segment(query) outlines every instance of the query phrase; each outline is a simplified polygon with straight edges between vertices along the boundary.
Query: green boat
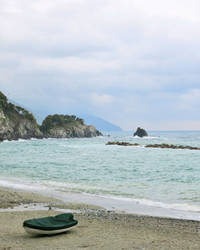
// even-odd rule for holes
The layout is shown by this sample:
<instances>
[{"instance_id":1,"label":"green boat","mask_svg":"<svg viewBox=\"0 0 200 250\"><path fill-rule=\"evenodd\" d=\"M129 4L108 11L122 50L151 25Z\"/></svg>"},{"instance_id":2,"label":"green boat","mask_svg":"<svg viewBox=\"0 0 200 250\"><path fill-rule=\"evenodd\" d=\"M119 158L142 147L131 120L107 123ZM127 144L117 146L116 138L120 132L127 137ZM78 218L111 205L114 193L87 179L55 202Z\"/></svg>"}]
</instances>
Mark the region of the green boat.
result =
<instances>
[{"instance_id":1,"label":"green boat","mask_svg":"<svg viewBox=\"0 0 200 250\"><path fill-rule=\"evenodd\" d=\"M44 234L49 235L61 233L65 232L70 229L74 226L77 225L78 221L76 220L74 220L73 215L72 213L64 213L66 214L61 214L54 216L45 217L41 218L26 220L24 221L23 226L26 232L32 234L38 235L39 234Z\"/></svg>"}]
</instances>

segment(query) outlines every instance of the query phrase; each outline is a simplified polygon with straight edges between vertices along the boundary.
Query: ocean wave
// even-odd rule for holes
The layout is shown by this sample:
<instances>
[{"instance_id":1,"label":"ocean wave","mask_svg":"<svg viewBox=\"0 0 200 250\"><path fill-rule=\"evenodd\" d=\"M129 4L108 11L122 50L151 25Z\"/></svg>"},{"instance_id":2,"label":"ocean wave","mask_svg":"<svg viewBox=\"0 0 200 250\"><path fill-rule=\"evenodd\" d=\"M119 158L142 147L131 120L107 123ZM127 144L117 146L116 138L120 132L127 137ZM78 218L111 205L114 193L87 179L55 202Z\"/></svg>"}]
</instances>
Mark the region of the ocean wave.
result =
<instances>
[{"instance_id":1,"label":"ocean wave","mask_svg":"<svg viewBox=\"0 0 200 250\"><path fill-rule=\"evenodd\" d=\"M146 205L151 206L164 208L171 209L186 211L200 212L200 206L192 205L184 203L183 204L173 203L175 204L170 204L161 202L153 201L145 199L140 199L142 200L136 199L135 200L136 202L142 205Z\"/></svg>"},{"instance_id":2,"label":"ocean wave","mask_svg":"<svg viewBox=\"0 0 200 250\"><path fill-rule=\"evenodd\" d=\"M68 191L69 192L92 196L95 197L101 197L107 199L112 199L121 201L125 201L132 202L136 204L153 207L155 207L167 209L179 210L183 211L200 212L200 206L188 204L186 203L166 203L158 201L155 201L147 199L141 199L126 197L118 196L117 194L115 195L109 195L110 191L109 190L96 187L90 187L92 186L74 184L60 183L52 181L49 181L42 184L47 188L52 188L59 192L64 192Z\"/></svg>"},{"instance_id":3,"label":"ocean wave","mask_svg":"<svg viewBox=\"0 0 200 250\"><path fill-rule=\"evenodd\" d=\"M11 141L7 140L3 140L2 142L6 143Z\"/></svg>"},{"instance_id":4,"label":"ocean wave","mask_svg":"<svg viewBox=\"0 0 200 250\"><path fill-rule=\"evenodd\" d=\"M8 139L1 141L5 143L9 142L10 143L23 142L28 141L24 139L10 140L6 140Z\"/></svg>"},{"instance_id":5,"label":"ocean wave","mask_svg":"<svg viewBox=\"0 0 200 250\"><path fill-rule=\"evenodd\" d=\"M172 204L156 201L145 199L136 199L132 198L118 197L110 196L108 197L116 200L132 202L136 203L136 204L148 206L161 208L168 209L178 210L185 211L196 212L200 212L200 206L192 205L185 203L172 203Z\"/></svg>"},{"instance_id":6,"label":"ocean wave","mask_svg":"<svg viewBox=\"0 0 200 250\"><path fill-rule=\"evenodd\" d=\"M43 189L44 190L46 189L45 186L40 185L42 184L37 184L35 183L33 184L29 182L25 183L20 183L15 180L0 180L0 185L1 187L17 189L27 191L39 191Z\"/></svg>"},{"instance_id":7,"label":"ocean wave","mask_svg":"<svg viewBox=\"0 0 200 250\"><path fill-rule=\"evenodd\" d=\"M17 142L24 142L28 140L22 139L18 139Z\"/></svg>"},{"instance_id":8,"label":"ocean wave","mask_svg":"<svg viewBox=\"0 0 200 250\"><path fill-rule=\"evenodd\" d=\"M125 197L114 195L110 195L107 193L102 194L104 190L96 189L96 191L100 191L98 193L94 192L92 192L95 188L88 187L88 190L85 185L82 189L79 185L74 184L58 183L53 181L40 183L35 183L37 182L32 183L28 182L20 183L13 179L11 180L0 180L0 186L3 187L16 189L20 190L38 192L42 191L45 195L45 193L49 193L53 194L55 192L58 194L62 194L66 192L70 193L75 194L75 193L80 195L93 197L94 200L100 198L112 200L117 200L121 203L122 202L128 202L130 207L131 202L134 205L138 205L146 207L152 207L165 209L170 210L172 210L190 212L200 212L200 206L191 204L183 203L167 203L159 201L155 201L147 199L142 198L140 199L135 198Z\"/></svg>"},{"instance_id":9,"label":"ocean wave","mask_svg":"<svg viewBox=\"0 0 200 250\"><path fill-rule=\"evenodd\" d=\"M141 139L145 140L143 139L162 139L160 137L152 136L143 136L145 137L134 136L133 138Z\"/></svg>"}]
</instances>

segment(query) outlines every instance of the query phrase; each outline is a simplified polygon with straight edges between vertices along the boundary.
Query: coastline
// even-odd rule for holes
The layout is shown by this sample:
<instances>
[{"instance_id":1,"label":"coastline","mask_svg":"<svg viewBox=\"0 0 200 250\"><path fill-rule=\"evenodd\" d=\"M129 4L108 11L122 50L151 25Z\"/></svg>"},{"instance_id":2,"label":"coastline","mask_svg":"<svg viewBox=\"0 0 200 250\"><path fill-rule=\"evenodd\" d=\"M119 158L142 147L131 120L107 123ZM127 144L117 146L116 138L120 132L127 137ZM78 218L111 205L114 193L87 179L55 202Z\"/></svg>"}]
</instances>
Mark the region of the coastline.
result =
<instances>
[{"instance_id":1,"label":"coastline","mask_svg":"<svg viewBox=\"0 0 200 250\"><path fill-rule=\"evenodd\" d=\"M174 151L149 149L147 150L141 147L133 150L129 148L106 147L105 143L109 138L82 139L71 140L37 140L13 143L6 143L1 147L2 151L1 177L0 186L10 187L16 189L32 191L63 200L65 202L82 203L93 204L104 207L109 210L120 212L154 216L167 217L196 220L200 220L200 209L198 183L199 185L198 172L198 161L199 153L192 151L179 152ZM167 134L165 139L162 133L162 136L140 139L133 139L141 143L158 143L167 140L171 143L182 143L182 134L171 140L174 135ZM111 139L131 141L130 133L122 133L118 135L111 134ZM197 140L190 136L186 136L185 144ZM12 151L12 155L8 154Z\"/></svg>"},{"instance_id":2,"label":"coastline","mask_svg":"<svg viewBox=\"0 0 200 250\"><path fill-rule=\"evenodd\" d=\"M19 202L15 204L19 206L20 200L24 201L21 203L30 203L28 200L31 198L34 204L34 198L41 200L41 203L48 203L48 202L56 204L60 206L64 204L80 204L84 204L85 207L98 207L118 213L134 214L151 216L156 217L160 217L191 220L200 221L200 210L199 206L192 205L185 203L180 204L172 203L172 204L143 199L135 199L122 197L110 196L99 195L93 194L68 191L66 188L63 190L59 188L52 188L51 186L35 185L31 185L27 182L22 184L3 180L0 180L0 188L8 190L13 191L19 192L19 194L23 194L23 198L18 196L14 199ZM10 206L14 206L11 201ZM71 207L67 205L66 209ZM78 209L76 205L74 209ZM82 205L79 207L83 208ZM8 195L7 201L9 197Z\"/></svg>"},{"instance_id":3,"label":"coastline","mask_svg":"<svg viewBox=\"0 0 200 250\"><path fill-rule=\"evenodd\" d=\"M76 204L70 203L66 204L59 200L33 193L11 190L13 189L0 188L0 207L4 208L21 204L43 204L45 211L43 211L35 205L37 210L27 211L17 211L10 209L0 213L0 250L11 249L84 249L145 249L151 250L170 249L199 249L200 243L200 222L192 220L184 220L149 216L129 214L122 214L106 210L102 208L85 204ZM47 216L62 213L60 208L69 209L73 209L74 216L79 222L77 227L73 228L67 233L55 236L37 237L33 237L26 234L22 226L23 221L27 219ZM51 205L51 210L48 209Z\"/></svg>"}]
</instances>

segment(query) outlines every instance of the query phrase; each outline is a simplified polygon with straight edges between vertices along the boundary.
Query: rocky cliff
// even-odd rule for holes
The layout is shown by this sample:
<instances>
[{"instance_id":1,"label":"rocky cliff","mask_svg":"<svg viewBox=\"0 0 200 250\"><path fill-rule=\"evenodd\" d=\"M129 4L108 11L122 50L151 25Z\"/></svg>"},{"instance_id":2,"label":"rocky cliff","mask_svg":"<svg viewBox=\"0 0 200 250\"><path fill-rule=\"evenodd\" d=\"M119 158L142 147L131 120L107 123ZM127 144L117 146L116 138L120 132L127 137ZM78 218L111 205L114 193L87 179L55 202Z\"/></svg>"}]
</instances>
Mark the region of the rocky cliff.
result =
<instances>
[{"instance_id":1,"label":"rocky cliff","mask_svg":"<svg viewBox=\"0 0 200 250\"><path fill-rule=\"evenodd\" d=\"M81 119L73 115L60 115L54 114L56 115L50 115L46 117L42 124L40 128L43 133L44 137L49 138L68 138L79 137L77 138L86 137L93 137L97 136L102 135L94 126L89 126L85 125L83 119Z\"/></svg>"},{"instance_id":2,"label":"rocky cliff","mask_svg":"<svg viewBox=\"0 0 200 250\"><path fill-rule=\"evenodd\" d=\"M0 94L0 141L5 140L15 140L20 138L24 139L37 138L42 138L43 136L36 121L34 117L31 113L24 109L20 107L8 102L7 98L1 91Z\"/></svg>"},{"instance_id":3,"label":"rocky cliff","mask_svg":"<svg viewBox=\"0 0 200 250\"><path fill-rule=\"evenodd\" d=\"M0 141L7 140L16 140L20 138L24 139L37 138L62 138L85 137L92 137L102 135L94 126L87 126L82 119L72 115L50 115L46 117L41 126L38 125L35 118L30 112L25 109L21 107L8 102L7 97L0 91Z\"/></svg>"}]
</instances>

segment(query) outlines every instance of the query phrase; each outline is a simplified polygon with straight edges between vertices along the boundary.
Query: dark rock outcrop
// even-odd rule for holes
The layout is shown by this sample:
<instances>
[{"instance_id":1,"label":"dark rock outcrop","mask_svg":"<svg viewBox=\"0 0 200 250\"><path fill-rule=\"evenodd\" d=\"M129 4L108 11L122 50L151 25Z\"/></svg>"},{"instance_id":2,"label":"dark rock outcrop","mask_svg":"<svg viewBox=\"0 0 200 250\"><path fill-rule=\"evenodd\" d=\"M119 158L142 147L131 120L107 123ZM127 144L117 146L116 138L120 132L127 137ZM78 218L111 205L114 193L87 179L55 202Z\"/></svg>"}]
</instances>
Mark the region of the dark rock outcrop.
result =
<instances>
[{"instance_id":1,"label":"dark rock outcrop","mask_svg":"<svg viewBox=\"0 0 200 250\"><path fill-rule=\"evenodd\" d=\"M86 137L93 137L103 135L93 126L89 126L85 125L83 119L81 119L73 115L60 115L56 114L54 115L50 115L46 117L42 124L40 128L43 133L44 137L49 138L68 138L79 137L77 138Z\"/></svg>"},{"instance_id":2,"label":"dark rock outcrop","mask_svg":"<svg viewBox=\"0 0 200 250\"><path fill-rule=\"evenodd\" d=\"M196 150L200 150L200 147L187 146L181 145L165 144L147 144L149 145L145 145L144 147L149 148L158 148L167 149L165 148L170 149L183 149ZM110 141L105 144L107 145L111 145L128 146L140 146L140 144L136 143L133 144L128 142L122 142L116 141L112 142Z\"/></svg>"},{"instance_id":3,"label":"dark rock outcrop","mask_svg":"<svg viewBox=\"0 0 200 250\"><path fill-rule=\"evenodd\" d=\"M181 145L165 144L149 144L144 147L151 148L161 148L176 149L183 149L196 150L200 150L200 149L199 147L187 146Z\"/></svg>"},{"instance_id":4,"label":"dark rock outcrop","mask_svg":"<svg viewBox=\"0 0 200 250\"><path fill-rule=\"evenodd\" d=\"M107 145L112 145L127 146L138 146L141 144L136 143L132 144L128 142L122 142L116 141L112 142L110 141L105 144Z\"/></svg>"},{"instance_id":5,"label":"dark rock outcrop","mask_svg":"<svg viewBox=\"0 0 200 250\"><path fill-rule=\"evenodd\" d=\"M147 130L145 130L141 128L139 126L134 134L134 136L145 137L143 136L148 136L148 135L146 131Z\"/></svg>"},{"instance_id":6,"label":"dark rock outcrop","mask_svg":"<svg viewBox=\"0 0 200 250\"><path fill-rule=\"evenodd\" d=\"M37 138L42 138L43 136L35 119L33 115L28 111L21 107L20 107L8 102L7 98L1 91L0 94L0 141L6 140L16 140L20 138L24 139Z\"/></svg>"}]
</instances>

